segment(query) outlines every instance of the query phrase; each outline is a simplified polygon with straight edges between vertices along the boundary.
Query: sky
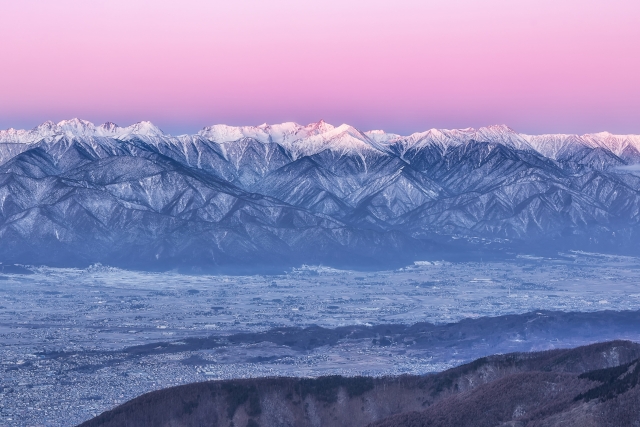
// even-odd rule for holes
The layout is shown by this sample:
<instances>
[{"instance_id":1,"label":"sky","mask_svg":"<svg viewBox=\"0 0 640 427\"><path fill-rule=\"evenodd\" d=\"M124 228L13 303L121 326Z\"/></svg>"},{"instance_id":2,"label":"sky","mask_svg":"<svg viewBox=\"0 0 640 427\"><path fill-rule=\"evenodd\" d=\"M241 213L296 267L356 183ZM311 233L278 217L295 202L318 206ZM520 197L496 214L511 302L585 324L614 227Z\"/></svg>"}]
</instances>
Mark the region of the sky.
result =
<instances>
[{"instance_id":1,"label":"sky","mask_svg":"<svg viewBox=\"0 0 640 427\"><path fill-rule=\"evenodd\" d=\"M640 133L640 1L636 0L322 0L19 0L0 0L0 128L30 128L44 121L78 117L98 123L112 121L124 126L147 119L171 134L193 132L211 124L252 125L290 121L306 124L322 119L334 124L348 123L363 130L380 129L403 134L434 128L461 128L503 123L522 133L583 133L607 130L616 133Z\"/></svg>"}]
</instances>

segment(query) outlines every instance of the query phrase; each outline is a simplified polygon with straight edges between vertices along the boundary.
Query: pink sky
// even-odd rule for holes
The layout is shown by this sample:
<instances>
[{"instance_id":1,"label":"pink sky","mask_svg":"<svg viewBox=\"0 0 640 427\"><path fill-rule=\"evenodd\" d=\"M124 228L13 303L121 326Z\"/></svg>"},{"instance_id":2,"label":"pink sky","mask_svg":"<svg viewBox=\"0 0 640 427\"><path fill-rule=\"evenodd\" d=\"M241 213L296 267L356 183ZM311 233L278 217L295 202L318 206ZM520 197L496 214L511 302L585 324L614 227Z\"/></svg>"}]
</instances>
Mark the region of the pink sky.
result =
<instances>
[{"instance_id":1,"label":"pink sky","mask_svg":"<svg viewBox=\"0 0 640 427\"><path fill-rule=\"evenodd\" d=\"M22 0L0 2L0 127L31 127L43 121L79 117L99 123L109 120L122 125L149 119L168 132L192 132L213 123L254 124L293 121L308 123L322 118L332 124L349 123L363 129L380 128L405 134L438 126L452 128L503 123L525 133L608 131L640 134L640 1L546 0L413 0L409 1L347 0L207 0Z\"/></svg>"}]
</instances>

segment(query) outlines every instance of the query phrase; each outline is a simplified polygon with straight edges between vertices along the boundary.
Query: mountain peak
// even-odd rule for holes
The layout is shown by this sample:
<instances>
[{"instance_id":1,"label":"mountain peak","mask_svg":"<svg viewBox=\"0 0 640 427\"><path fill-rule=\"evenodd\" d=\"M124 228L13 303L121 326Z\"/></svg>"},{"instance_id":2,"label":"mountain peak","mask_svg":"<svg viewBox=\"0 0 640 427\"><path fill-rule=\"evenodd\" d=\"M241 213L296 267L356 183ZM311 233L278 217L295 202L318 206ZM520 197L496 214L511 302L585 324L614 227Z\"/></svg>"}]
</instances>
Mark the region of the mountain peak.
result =
<instances>
[{"instance_id":1,"label":"mountain peak","mask_svg":"<svg viewBox=\"0 0 640 427\"><path fill-rule=\"evenodd\" d=\"M328 132L334 129L335 127L322 119L318 121L318 122L307 125L306 128L313 129L320 133L327 132Z\"/></svg>"},{"instance_id":2,"label":"mountain peak","mask_svg":"<svg viewBox=\"0 0 640 427\"><path fill-rule=\"evenodd\" d=\"M92 122L85 120L77 118L71 118L73 119L63 120L58 123L58 126L62 127L63 126L84 127L89 127L94 126Z\"/></svg>"},{"instance_id":3,"label":"mountain peak","mask_svg":"<svg viewBox=\"0 0 640 427\"><path fill-rule=\"evenodd\" d=\"M494 125L489 125L485 127L484 127L480 129L486 129L491 130L495 132L516 133L513 129L508 126L504 124L498 124Z\"/></svg>"},{"instance_id":4,"label":"mountain peak","mask_svg":"<svg viewBox=\"0 0 640 427\"><path fill-rule=\"evenodd\" d=\"M64 131L75 136L90 136L94 135L96 129L94 124L88 121L76 118L68 120L63 120L58 123L57 126Z\"/></svg>"},{"instance_id":5,"label":"mountain peak","mask_svg":"<svg viewBox=\"0 0 640 427\"><path fill-rule=\"evenodd\" d=\"M50 120L48 120L32 129L34 131L49 130L53 130L57 128L58 126L57 124Z\"/></svg>"},{"instance_id":6,"label":"mountain peak","mask_svg":"<svg viewBox=\"0 0 640 427\"><path fill-rule=\"evenodd\" d=\"M120 128L118 125L112 122L106 122L97 127L102 129L109 130L115 130Z\"/></svg>"},{"instance_id":7,"label":"mountain peak","mask_svg":"<svg viewBox=\"0 0 640 427\"><path fill-rule=\"evenodd\" d=\"M133 134L143 136L164 136L165 134L162 130L149 121L141 121L134 124L124 128L129 134Z\"/></svg>"}]
</instances>

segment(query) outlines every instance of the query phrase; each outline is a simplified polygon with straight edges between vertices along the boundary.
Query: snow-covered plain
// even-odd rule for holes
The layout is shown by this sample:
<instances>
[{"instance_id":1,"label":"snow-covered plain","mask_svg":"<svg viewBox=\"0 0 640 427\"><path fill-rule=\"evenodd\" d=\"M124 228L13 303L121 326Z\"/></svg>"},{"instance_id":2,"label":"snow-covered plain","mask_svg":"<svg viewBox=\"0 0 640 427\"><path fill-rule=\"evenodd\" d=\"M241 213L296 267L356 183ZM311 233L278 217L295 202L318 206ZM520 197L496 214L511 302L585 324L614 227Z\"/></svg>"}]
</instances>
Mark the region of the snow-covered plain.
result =
<instances>
[{"instance_id":1,"label":"snow-covered plain","mask_svg":"<svg viewBox=\"0 0 640 427\"><path fill-rule=\"evenodd\" d=\"M346 271L309 265L273 276L205 276L127 271L97 265L85 270L30 267L34 274L0 274L0 424L70 426L147 391L183 383L209 379L273 375L315 376L324 374L373 375L437 372L496 350L482 347L441 349L415 348L397 343L387 346L376 345L369 339L349 339L303 351L270 342L227 344L213 349L181 351L184 339L269 330L276 327L318 325L330 328L346 325L413 324L417 322L447 323L465 319L542 310L565 311L640 310L640 259L580 253L567 253L552 259L521 256L511 261L487 263L418 262L400 270L371 272ZM578 345L595 338L577 336L559 341L543 341L522 337L501 344L500 351L519 351ZM122 351L133 346L170 341L177 350L132 358ZM599 339L640 339L640 330L637 336L604 336Z\"/></svg>"}]
</instances>

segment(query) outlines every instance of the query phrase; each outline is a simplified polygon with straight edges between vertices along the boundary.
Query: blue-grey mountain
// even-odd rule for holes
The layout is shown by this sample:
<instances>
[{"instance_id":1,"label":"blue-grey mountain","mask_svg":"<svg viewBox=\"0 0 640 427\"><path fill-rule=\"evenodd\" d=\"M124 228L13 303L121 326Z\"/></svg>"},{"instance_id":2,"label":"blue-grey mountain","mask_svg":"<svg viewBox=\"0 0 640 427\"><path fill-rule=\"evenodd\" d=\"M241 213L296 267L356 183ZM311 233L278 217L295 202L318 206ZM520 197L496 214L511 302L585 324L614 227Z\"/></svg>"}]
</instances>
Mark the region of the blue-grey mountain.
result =
<instances>
[{"instance_id":1,"label":"blue-grey mountain","mask_svg":"<svg viewBox=\"0 0 640 427\"><path fill-rule=\"evenodd\" d=\"M524 136L504 126L457 130L435 130L403 136L377 131L362 132L348 125L335 127L323 122L303 126L292 123L243 127L211 126L193 135L169 136L147 121L123 128L109 122L99 126L75 118L55 124L49 121L29 131L9 129L0 133L0 262L80 266L97 262L140 268L274 266L300 263L361 264L414 260L421 257L490 256L525 251L529 253L570 249L638 254L640 209L640 136L602 134Z\"/></svg>"}]
</instances>

